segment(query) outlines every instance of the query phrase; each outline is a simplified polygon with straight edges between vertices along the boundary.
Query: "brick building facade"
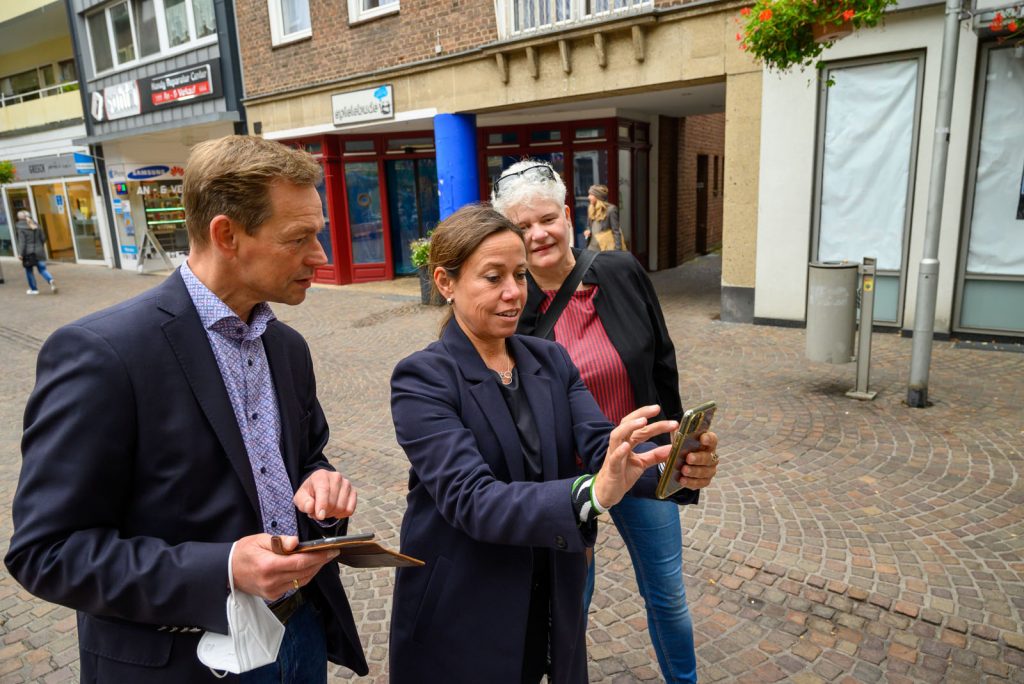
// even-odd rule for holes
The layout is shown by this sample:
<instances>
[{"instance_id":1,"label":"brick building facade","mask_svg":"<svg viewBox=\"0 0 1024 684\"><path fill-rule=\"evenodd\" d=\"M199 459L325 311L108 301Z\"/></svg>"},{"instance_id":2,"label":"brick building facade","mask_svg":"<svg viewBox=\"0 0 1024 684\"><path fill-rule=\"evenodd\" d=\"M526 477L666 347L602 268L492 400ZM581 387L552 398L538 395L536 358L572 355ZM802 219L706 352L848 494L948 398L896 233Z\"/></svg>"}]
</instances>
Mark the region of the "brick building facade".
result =
<instances>
[{"instance_id":1,"label":"brick building facade","mask_svg":"<svg viewBox=\"0 0 1024 684\"><path fill-rule=\"evenodd\" d=\"M553 163L566 180L578 238L582 233L587 186L594 181L609 184L611 200L619 205L632 253L651 271L673 266L699 254L723 247L723 315L728 321L752 316L753 248L756 230L757 142L759 135L760 68L735 47L733 19L742 3L725 0L710 3L646 0L610 3L571 1L557 4L503 0L403 0L382 4L356 0L308 0L308 15L283 34L280 0L238 0L236 7L249 131L310 150L322 160L328 180L322 189L328 229L322 240L333 262L317 278L336 283L391 277L409 271L408 245L446 214L446 193L470 189L459 201L487 198L490 178L525 155ZM455 143L438 132L449 116L472 132ZM376 109L377 113L349 121L344 112ZM745 196L723 192L727 186L749 189ZM698 167L706 178L698 197ZM454 173L441 169L458 157Z\"/></svg>"}]
</instances>

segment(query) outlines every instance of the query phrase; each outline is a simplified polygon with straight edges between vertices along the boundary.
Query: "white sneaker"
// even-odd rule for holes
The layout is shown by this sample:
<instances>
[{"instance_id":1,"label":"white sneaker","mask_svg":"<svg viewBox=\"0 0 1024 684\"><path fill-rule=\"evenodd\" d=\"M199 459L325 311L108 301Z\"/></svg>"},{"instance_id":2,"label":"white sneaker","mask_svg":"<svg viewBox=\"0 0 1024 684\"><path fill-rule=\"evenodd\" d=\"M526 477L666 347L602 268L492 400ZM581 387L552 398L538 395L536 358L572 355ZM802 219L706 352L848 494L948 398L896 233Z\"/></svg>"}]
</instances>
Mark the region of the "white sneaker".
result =
<instances>
[{"instance_id":1,"label":"white sneaker","mask_svg":"<svg viewBox=\"0 0 1024 684\"><path fill-rule=\"evenodd\" d=\"M52 293L55 294L59 291L55 283L55 280L51 280L49 284Z\"/></svg>"},{"instance_id":2,"label":"white sneaker","mask_svg":"<svg viewBox=\"0 0 1024 684\"><path fill-rule=\"evenodd\" d=\"M27 296L28 295L38 295L40 291L36 290L30 289L26 291Z\"/></svg>"}]
</instances>

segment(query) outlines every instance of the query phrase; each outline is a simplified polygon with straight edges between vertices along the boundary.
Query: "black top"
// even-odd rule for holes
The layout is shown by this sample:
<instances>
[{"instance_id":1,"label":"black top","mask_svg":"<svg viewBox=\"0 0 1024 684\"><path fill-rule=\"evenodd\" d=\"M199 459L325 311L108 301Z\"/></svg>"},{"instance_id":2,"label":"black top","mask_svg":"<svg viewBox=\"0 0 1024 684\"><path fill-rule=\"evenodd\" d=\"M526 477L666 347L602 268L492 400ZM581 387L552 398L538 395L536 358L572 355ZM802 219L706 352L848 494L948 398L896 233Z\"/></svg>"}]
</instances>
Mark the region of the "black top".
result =
<instances>
[{"instance_id":1,"label":"black top","mask_svg":"<svg viewBox=\"0 0 1024 684\"><path fill-rule=\"evenodd\" d=\"M521 681L525 684L539 682L542 676L551 672L548 660L550 620L550 558L547 549L535 547L533 551L533 567L531 581L531 594L525 639L524 658ZM532 411L520 385L518 369L512 368L512 382L505 386L498 377L502 395L513 418L523 450L524 468L527 479L534 482L543 482L543 477L539 435Z\"/></svg>"},{"instance_id":2,"label":"black top","mask_svg":"<svg viewBox=\"0 0 1024 684\"><path fill-rule=\"evenodd\" d=\"M528 481L537 482L543 481L542 459L540 445L540 438L534 417L527 400L523 395L519 381L518 369L512 368L512 382L507 385L501 383L500 376L498 381L505 401L514 420L523 451L525 473Z\"/></svg>"}]
</instances>

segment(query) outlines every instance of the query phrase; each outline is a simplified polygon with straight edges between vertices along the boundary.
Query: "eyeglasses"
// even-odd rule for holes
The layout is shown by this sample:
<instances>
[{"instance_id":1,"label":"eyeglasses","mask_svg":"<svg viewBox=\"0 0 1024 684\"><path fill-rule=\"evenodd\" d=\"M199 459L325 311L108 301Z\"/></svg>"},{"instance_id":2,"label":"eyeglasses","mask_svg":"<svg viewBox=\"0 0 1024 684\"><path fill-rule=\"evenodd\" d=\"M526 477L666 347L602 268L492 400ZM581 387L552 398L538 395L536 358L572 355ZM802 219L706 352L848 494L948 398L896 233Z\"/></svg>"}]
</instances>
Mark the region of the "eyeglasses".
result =
<instances>
[{"instance_id":1,"label":"eyeglasses","mask_svg":"<svg viewBox=\"0 0 1024 684\"><path fill-rule=\"evenodd\" d=\"M532 178L544 180L555 181L555 173L551 166L544 164L537 164L513 173L509 173L500 177L493 182L492 190L495 197L499 196L502 184L511 179L519 176L523 176L528 179Z\"/></svg>"}]
</instances>

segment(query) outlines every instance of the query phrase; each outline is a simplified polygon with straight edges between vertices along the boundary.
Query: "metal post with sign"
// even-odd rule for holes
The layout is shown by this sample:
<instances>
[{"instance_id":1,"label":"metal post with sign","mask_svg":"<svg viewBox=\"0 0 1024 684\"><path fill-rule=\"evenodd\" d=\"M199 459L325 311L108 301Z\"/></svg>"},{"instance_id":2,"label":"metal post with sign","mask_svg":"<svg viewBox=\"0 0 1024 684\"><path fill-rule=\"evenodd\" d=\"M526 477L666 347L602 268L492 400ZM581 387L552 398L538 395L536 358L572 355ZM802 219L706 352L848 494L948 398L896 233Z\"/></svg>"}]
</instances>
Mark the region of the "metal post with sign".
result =
<instances>
[{"instance_id":1,"label":"metal post with sign","mask_svg":"<svg viewBox=\"0 0 1024 684\"><path fill-rule=\"evenodd\" d=\"M877 396L877 392L868 390L870 363L871 343L873 328L873 315L874 289L876 270L876 258L864 257L863 262L859 269L861 284L860 290L861 296L860 318L857 336L857 361L856 384L855 388L845 393L847 397L863 400L872 400Z\"/></svg>"}]
</instances>

